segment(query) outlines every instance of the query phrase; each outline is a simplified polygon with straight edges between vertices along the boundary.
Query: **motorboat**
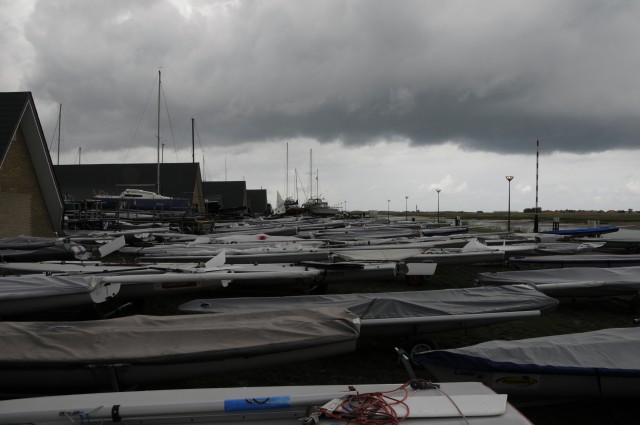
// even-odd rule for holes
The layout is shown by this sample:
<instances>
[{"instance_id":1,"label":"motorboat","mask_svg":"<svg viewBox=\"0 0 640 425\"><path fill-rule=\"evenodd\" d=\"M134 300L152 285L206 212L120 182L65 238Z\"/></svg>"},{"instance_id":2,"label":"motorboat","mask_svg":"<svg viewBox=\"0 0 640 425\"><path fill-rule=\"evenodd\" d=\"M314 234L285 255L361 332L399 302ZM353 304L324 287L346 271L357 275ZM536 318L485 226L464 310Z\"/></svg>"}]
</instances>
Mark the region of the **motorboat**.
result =
<instances>
[{"instance_id":1,"label":"motorboat","mask_svg":"<svg viewBox=\"0 0 640 425\"><path fill-rule=\"evenodd\" d=\"M127 188L118 195L99 194L94 197L94 199L101 202L104 209L111 210L128 210L130 209L148 211L176 212L183 213L188 211L190 207L190 201L187 199L164 196L157 193L140 189Z\"/></svg>"}]
</instances>

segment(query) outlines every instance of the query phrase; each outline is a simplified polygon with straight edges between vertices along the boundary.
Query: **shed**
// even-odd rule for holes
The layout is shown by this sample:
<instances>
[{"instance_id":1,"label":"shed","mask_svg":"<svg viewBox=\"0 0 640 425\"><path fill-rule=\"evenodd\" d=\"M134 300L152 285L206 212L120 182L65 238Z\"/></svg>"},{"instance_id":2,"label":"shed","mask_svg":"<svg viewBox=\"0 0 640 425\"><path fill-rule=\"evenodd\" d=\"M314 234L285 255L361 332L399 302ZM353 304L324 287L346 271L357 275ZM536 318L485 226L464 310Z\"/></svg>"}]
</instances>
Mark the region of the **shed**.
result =
<instances>
[{"instance_id":1,"label":"shed","mask_svg":"<svg viewBox=\"0 0 640 425\"><path fill-rule=\"evenodd\" d=\"M217 203L221 212L226 213L234 212L244 214L247 210L247 193L245 181L207 181L202 183L204 198L206 203Z\"/></svg>"},{"instance_id":2,"label":"shed","mask_svg":"<svg viewBox=\"0 0 640 425\"><path fill-rule=\"evenodd\" d=\"M247 205L249 213L255 216L266 216L270 214L270 207L267 201L267 193L266 189L247 189Z\"/></svg>"}]
</instances>

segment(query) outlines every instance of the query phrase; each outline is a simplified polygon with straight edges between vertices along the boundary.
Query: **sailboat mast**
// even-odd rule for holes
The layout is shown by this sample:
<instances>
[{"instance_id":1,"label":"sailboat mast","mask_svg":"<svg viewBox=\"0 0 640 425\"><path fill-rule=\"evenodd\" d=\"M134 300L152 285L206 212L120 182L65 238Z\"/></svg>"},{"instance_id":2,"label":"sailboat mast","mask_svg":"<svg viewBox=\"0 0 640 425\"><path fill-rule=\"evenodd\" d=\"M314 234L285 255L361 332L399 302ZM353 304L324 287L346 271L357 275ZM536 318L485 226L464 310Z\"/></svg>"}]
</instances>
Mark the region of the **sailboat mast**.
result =
<instances>
[{"instance_id":1,"label":"sailboat mast","mask_svg":"<svg viewBox=\"0 0 640 425\"><path fill-rule=\"evenodd\" d=\"M58 129L58 137L57 156L57 165L59 165L60 149L61 129L61 116L62 104L60 104L59 107Z\"/></svg>"},{"instance_id":2,"label":"sailboat mast","mask_svg":"<svg viewBox=\"0 0 640 425\"><path fill-rule=\"evenodd\" d=\"M539 161L539 138L536 142L536 183L535 206L534 225L533 232L536 233L539 231L539 227L538 206L538 183Z\"/></svg>"},{"instance_id":3,"label":"sailboat mast","mask_svg":"<svg viewBox=\"0 0 640 425\"><path fill-rule=\"evenodd\" d=\"M158 71L159 76L158 93L158 99L157 122L157 176L156 193L160 195L160 109L161 97L160 99L161 93L161 70Z\"/></svg>"},{"instance_id":4,"label":"sailboat mast","mask_svg":"<svg viewBox=\"0 0 640 425\"><path fill-rule=\"evenodd\" d=\"M309 189L310 197L313 198L313 180L312 161L312 149L310 149L310 161L309 180Z\"/></svg>"},{"instance_id":5,"label":"sailboat mast","mask_svg":"<svg viewBox=\"0 0 640 425\"><path fill-rule=\"evenodd\" d=\"M195 163L195 154L194 131L194 118L192 118L192 157L192 163Z\"/></svg>"}]
</instances>

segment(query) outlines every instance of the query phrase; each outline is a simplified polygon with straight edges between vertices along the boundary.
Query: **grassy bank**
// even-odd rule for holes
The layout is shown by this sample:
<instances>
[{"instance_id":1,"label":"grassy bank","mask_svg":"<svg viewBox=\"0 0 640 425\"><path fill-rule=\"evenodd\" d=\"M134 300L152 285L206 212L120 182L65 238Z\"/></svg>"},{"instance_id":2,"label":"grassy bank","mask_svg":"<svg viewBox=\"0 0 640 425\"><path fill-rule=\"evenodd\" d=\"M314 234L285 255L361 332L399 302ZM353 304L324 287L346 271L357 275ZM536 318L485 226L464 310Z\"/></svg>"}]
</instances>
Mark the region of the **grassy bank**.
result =
<instances>
[{"instance_id":1,"label":"grassy bank","mask_svg":"<svg viewBox=\"0 0 640 425\"><path fill-rule=\"evenodd\" d=\"M622 225L640 223L640 212L618 212L590 211L563 211L559 212L544 211L538 214L539 223L551 224L555 217L559 218L561 223L571 223L586 224L590 221L594 220L599 221L601 225ZM440 222L453 222L458 216L464 223L477 220L496 221L503 221L508 220L508 211L487 212L439 211ZM391 211L389 215L396 219L403 219L407 216L409 220L416 217L416 220L427 221L435 220L437 216L437 212L433 211L425 212L408 211L408 213ZM529 221L533 222L535 214L515 211L511 211L511 220L516 221ZM379 217L386 217L387 211L379 211Z\"/></svg>"}]
</instances>

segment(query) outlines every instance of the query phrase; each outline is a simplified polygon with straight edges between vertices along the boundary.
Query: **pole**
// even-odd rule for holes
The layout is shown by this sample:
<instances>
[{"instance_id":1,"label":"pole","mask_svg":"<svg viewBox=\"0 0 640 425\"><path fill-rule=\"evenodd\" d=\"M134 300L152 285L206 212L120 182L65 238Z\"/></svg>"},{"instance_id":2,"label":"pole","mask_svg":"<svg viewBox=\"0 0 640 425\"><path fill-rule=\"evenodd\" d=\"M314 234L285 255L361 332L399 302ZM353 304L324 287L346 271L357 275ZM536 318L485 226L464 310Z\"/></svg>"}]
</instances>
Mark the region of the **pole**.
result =
<instances>
[{"instance_id":1,"label":"pole","mask_svg":"<svg viewBox=\"0 0 640 425\"><path fill-rule=\"evenodd\" d=\"M194 118L192 118L192 158L192 163L195 163L195 144L194 125Z\"/></svg>"},{"instance_id":2,"label":"pole","mask_svg":"<svg viewBox=\"0 0 640 425\"><path fill-rule=\"evenodd\" d=\"M161 93L161 70L158 71L159 76L158 95L158 99L157 122L157 179L156 190L157 194L160 194L160 107L161 97L160 99Z\"/></svg>"},{"instance_id":3,"label":"pole","mask_svg":"<svg viewBox=\"0 0 640 425\"><path fill-rule=\"evenodd\" d=\"M388 222L390 222L390 200L387 200L388 204Z\"/></svg>"},{"instance_id":4,"label":"pole","mask_svg":"<svg viewBox=\"0 0 640 425\"><path fill-rule=\"evenodd\" d=\"M539 231L539 227L538 206L538 183L539 161L539 140L536 140L536 189L535 208L534 223L533 232L536 233Z\"/></svg>"},{"instance_id":5,"label":"pole","mask_svg":"<svg viewBox=\"0 0 640 425\"><path fill-rule=\"evenodd\" d=\"M408 221L408 209L407 204L408 200L408 196L405 196L405 221Z\"/></svg>"},{"instance_id":6,"label":"pole","mask_svg":"<svg viewBox=\"0 0 640 425\"><path fill-rule=\"evenodd\" d=\"M441 189L436 189L437 195L437 223L439 223L439 195L441 191Z\"/></svg>"},{"instance_id":7,"label":"pole","mask_svg":"<svg viewBox=\"0 0 640 425\"><path fill-rule=\"evenodd\" d=\"M514 176L506 176L506 178L508 182L508 214L507 231L511 232L510 231L510 186L512 179L513 181Z\"/></svg>"},{"instance_id":8,"label":"pole","mask_svg":"<svg viewBox=\"0 0 640 425\"><path fill-rule=\"evenodd\" d=\"M58 127L58 137L57 156L57 165L59 165L60 149L61 129L61 112L62 104L60 104L59 107L59 117L58 122L59 120Z\"/></svg>"}]
</instances>

